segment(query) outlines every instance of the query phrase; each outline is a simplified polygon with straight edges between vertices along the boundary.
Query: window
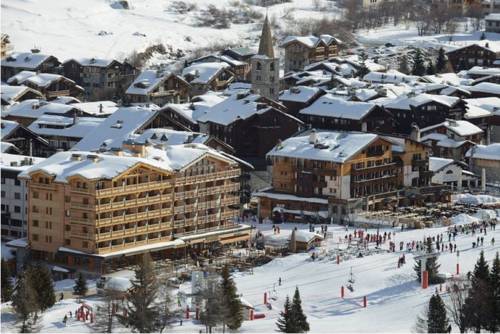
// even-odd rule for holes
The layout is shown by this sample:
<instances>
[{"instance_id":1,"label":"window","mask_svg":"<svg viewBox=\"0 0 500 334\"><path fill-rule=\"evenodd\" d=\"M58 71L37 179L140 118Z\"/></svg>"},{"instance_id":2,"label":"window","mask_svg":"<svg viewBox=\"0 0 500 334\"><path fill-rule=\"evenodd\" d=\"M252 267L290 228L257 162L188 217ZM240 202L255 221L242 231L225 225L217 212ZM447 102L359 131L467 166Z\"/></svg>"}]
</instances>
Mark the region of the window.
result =
<instances>
[{"instance_id":1,"label":"window","mask_svg":"<svg viewBox=\"0 0 500 334\"><path fill-rule=\"evenodd\" d=\"M14 192L14 198L18 200L22 199L21 198L21 194L16 192L15 194Z\"/></svg>"},{"instance_id":2,"label":"window","mask_svg":"<svg viewBox=\"0 0 500 334\"><path fill-rule=\"evenodd\" d=\"M39 221L38 220L34 220L33 219L32 224L34 227L38 227L39 225Z\"/></svg>"},{"instance_id":3,"label":"window","mask_svg":"<svg viewBox=\"0 0 500 334\"><path fill-rule=\"evenodd\" d=\"M65 225L65 231L71 231L71 226L69 225Z\"/></svg>"},{"instance_id":4,"label":"window","mask_svg":"<svg viewBox=\"0 0 500 334\"><path fill-rule=\"evenodd\" d=\"M39 197L39 193L35 191L32 193L32 197L36 199L40 198Z\"/></svg>"},{"instance_id":5,"label":"window","mask_svg":"<svg viewBox=\"0 0 500 334\"><path fill-rule=\"evenodd\" d=\"M65 243L66 246L70 246L71 244L71 240L69 239L65 239L64 243Z\"/></svg>"},{"instance_id":6,"label":"window","mask_svg":"<svg viewBox=\"0 0 500 334\"><path fill-rule=\"evenodd\" d=\"M69 196L65 196L65 201L66 203L70 203L71 201L71 197Z\"/></svg>"},{"instance_id":7,"label":"window","mask_svg":"<svg viewBox=\"0 0 500 334\"><path fill-rule=\"evenodd\" d=\"M15 178L14 183L16 186L20 186L21 184L20 180L16 179Z\"/></svg>"},{"instance_id":8,"label":"window","mask_svg":"<svg viewBox=\"0 0 500 334\"><path fill-rule=\"evenodd\" d=\"M39 210L37 206L33 205L32 210L32 212L37 213L39 212Z\"/></svg>"},{"instance_id":9,"label":"window","mask_svg":"<svg viewBox=\"0 0 500 334\"><path fill-rule=\"evenodd\" d=\"M1 192L1 196L2 198L6 197L6 195L5 191L2 190Z\"/></svg>"},{"instance_id":10,"label":"window","mask_svg":"<svg viewBox=\"0 0 500 334\"><path fill-rule=\"evenodd\" d=\"M14 206L14 212L16 213L20 213L21 211L21 207L19 206Z\"/></svg>"},{"instance_id":11,"label":"window","mask_svg":"<svg viewBox=\"0 0 500 334\"><path fill-rule=\"evenodd\" d=\"M82 202L84 202L82 203L86 205L90 203L89 202L88 198L83 198Z\"/></svg>"},{"instance_id":12,"label":"window","mask_svg":"<svg viewBox=\"0 0 500 334\"><path fill-rule=\"evenodd\" d=\"M82 241L82 247L84 248L88 248L88 242L86 241Z\"/></svg>"},{"instance_id":13,"label":"window","mask_svg":"<svg viewBox=\"0 0 500 334\"><path fill-rule=\"evenodd\" d=\"M32 240L34 241L38 241L38 234L32 234Z\"/></svg>"},{"instance_id":14,"label":"window","mask_svg":"<svg viewBox=\"0 0 500 334\"><path fill-rule=\"evenodd\" d=\"M52 236L45 236L45 242L48 243L52 243Z\"/></svg>"},{"instance_id":15,"label":"window","mask_svg":"<svg viewBox=\"0 0 500 334\"><path fill-rule=\"evenodd\" d=\"M46 221L45 224L45 228L48 229L52 229L52 222L48 221Z\"/></svg>"},{"instance_id":16,"label":"window","mask_svg":"<svg viewBox=\"0 0 500 334\"><path fill-rule=\"evenodd\" d=\"M46 194L46 200L52 200L52 193L48 192Z\"/></svg>"},{"instance_id":17,"label":"window","mask_svg":"<svg viewBox=\"0 0 500 334\"><path fill-rule=\"evenodd\" d=\"M5 177L1 177L1 184L5 184Z\"/></svg>"}]
</instances>

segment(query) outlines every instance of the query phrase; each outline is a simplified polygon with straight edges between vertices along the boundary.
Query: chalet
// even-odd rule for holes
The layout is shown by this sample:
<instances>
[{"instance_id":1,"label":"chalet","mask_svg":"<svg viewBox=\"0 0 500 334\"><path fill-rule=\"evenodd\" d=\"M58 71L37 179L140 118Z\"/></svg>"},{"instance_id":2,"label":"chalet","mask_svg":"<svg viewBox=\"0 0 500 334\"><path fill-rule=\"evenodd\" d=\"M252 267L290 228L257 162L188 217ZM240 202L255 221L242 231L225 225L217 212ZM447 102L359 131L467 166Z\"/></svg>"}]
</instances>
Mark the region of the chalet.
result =
<instances>
[{"instance_id":1,"label":"chalet","mask_svg":"<svg viewBox=\"0 0 500 334\"><path fill-rule=\"evenodd\" d=\"M138 74L138 70L127 62L122 63L111 59L84 58L72 59L66 61L62 64L65 77L66 76L85 88L86 98L91 101L121 97L126 89L134 80Z\"/></svg>"},{"instance_id":2,"label":"chalet","mask_svg":"<svg viewBox=\"0 0 500 334\"><path fill-rule=\"evenodd\" d=\"M379 72L373 71L366 74L362 79L367 82L372 83L387 84L385 83L398 84L405 83L410 84L424 80L419 77L412 75L408 75L400 72L396 70L389 70L386 72Z\"/></svg>"},{"instance_id":3,"label":"chalet","mask_svg":"<svg viewBox=\"0 0 500 334\"><path fill-rule=\"evenodd\" d=\"M168 121L168 126L173 128L173 129L185 131L199 131L198 118L205 114L209 108L225 100L227 98L218 93L208 91L207 93L193 97L189 103L177 104L166 104L161 110L162 113Z\"/></svg>"},{"instance_id":4,"label":"chalet","mask_svg":"<svg viewBox=\"0 0 500 334\"><path fill-rule=\"evenodd\" d=\"M299 71L304 70L304 66L338 55L339 48L342 43L340 40L330 35L320 35L319 37L313 36L289 36L285 38L281 45L281 47L285 49L285 73L292 71Z\"/></svg>"},{"instance_id":5,"label":"chalet","mask_svg":"<svg viewBox=\"0 0 500 334\"><path fill-rule=\"evenodd\" d=\"M292 72L286 73L283 78L280 79L280 84L283 89L287 89L296 86L307 86L324 87L330 88L330 84L332 80L332 75L328 72L318 70L316 71L312 71Z\"/></svg>"},{"instance_id":6,"label":"chalet","mask_svg":"<svg viewBox=\"0 0 500 334\"><path fill-rule=\"evenodd\" d=\"M493 83L487 82L482 82L472 86L466 88L472 93L472 97L476 98L487 97L500 97L500 84Z\"/></svg>"},{"instance_id":7,"label":"chalet","mask_svg":"<svg viewBox=\"0 0 500 334\"><path fill-rule=\"evenodd\" d=\"M230 83L235 80L235 75L231 70L231 66L224 62L209 62L205 63L196 63L183 69L182 74L184 78L191 86L191 96L202 94L210 90L215 91L220 91L226 89Z\"/></svg>"},{"instance_id":8,"label":"chalet","mask_svg":"<svg viewBox=\"0 0 500 334\"><path fill-rule=\"evenodd\" d=\"M295 86L281 92L279 96L279 100L287 109L288 113L294 116L298 116L299 111L309 106L321 96L326 93L321 89L316 87L300 86Z\"/></svg>"},{"instance_id":9,"label":"chalet","mask_svg":"<svg viewBox=\"0 0 500 334\"><path fill-rule=\"evenodd\" d=\"M433 172L432 183L435 184L443 184L448 185L453 189L460 191L463 189L469 189L478 187L480 182L478 177L473 173L468 170L468 166L463 162L451 159L436 157L429 157L429 169Z\"/></svg>"},{"instance_id":10,"label":"chalet","mask_svg":"<svg viewBox=\"0 0 500 334\"><path fill-rule=\"evenodd\" d=\"M126 91L125 97L127 101L134 103L151 103L162 106L168 103L183 103L189 101L190 95L191 85L183 78L170 72L163 72L159 70L145 70L138 76Z\"/></svg>"},{"instance_id":11,"label":"chalet","mask_svg":"<svg viewBox=\"0 0 500 334\"><path fill-rule=\"evenodd\" d=\"M425 145L409 140L389 138L370 133L323 131L309 130L294 137L289 138L275 146L266 156L272 165L272 189L253 194L259 198L258 214L260 218L276 217L274 208L295 213L291 219L302 221L306 215L317 216L318 212L335 222L340 222L350 214L360 210L370 210L381 208L389 203L397 205L404 196L399 197L398 192L406 183L418 185L420 178L431 179L427 170L426 175L420 175L418 166L425 165L428 158L428 151ZM401 150L401 145L405 146L397 158L394 153ZM382 193L385 196L375 196Z\"/></svg>"},{"instance_id":12,"label":"chalet","mask_svg":"<svg viewBox=\"0 0 500 334\"><path fill-rule=\"evenodd\" d=\"M9 78L22 71L30 71L48 73L56 73L60 64L57 58L53 56L36 53L27 52L25 53L13 53L9 55L1 60L1 74L2 78Z\"/></svg>"},{"instance_id":13,"label":"chalet","mask_svg":"<svg viewBox=\"0 0 500 334\"><path fill-rule=\"evenodd\" d=\"M41 116L27 128L49 142L49 146L53 151L60 150L69 150L90 132L96 128L105 120L104 118L90 117L78 117L76 116L70 117L46 114Z\"/></svg>"},{"instance_id":14,"label":"chalet","mask_svg":"<svg viewBox=\"0 0 500 334\"><path fill-rule=\"evenodd\" d=\"M334 130L355 131L371 132L375 131L379 132L392 133L394 129L391 119L393 117L382 107L372 103L347 101L329 93L320 97L308 107L302 109L299 113L299 118L305 122L315 128Z\"/></svg>"},{"instance_id":15,"label":"chalet","mask_svg":"<svg viewBox=\"0 0 500 334\"><path fill-rule=\"evenodd\" d=\"M470 69L475 66L491 66L500 56L500 50L497 50L490 47L489 43L484 44L486 45L474 44L463 47L447 52L447 56L455 72L458 72L462 70L466 70Z\"/></svg>"},{"instance_id":16,"label":"chalet","mask_svg":"<svg viewBox=\"0 0 500 334\"><path fill-rule=\"evenodd\" d=\"M464 118L476 125L485 131L485 143L487 144L491 142L500 142L500 98L496 97L486 97L482 98L466 99L464 101L467 106L467 112Z\"/></svg>"},{"instance_id":17,"label":"chalet","mask_svg":"<svg viewBox=\"0 0 500 334\"><path fill-rule=\"evenodd\" d=\"M248 94L235 94L208 109L206 113L198 118L200 132L209 134L225 142L234 148L236 156L243 158L259 168L265 167L265 154L280 140L284 140L299 130L303 123L298 119L279 109L277 104L261 96L247 93Z\"/></svg>"},{"instance_id":18,"label":"chalet","mask_svg":"<svg viewBox=\"0 0 500 334\"><path fill-rule=\"evenodd\" d=\"M500 13L490 13L484 18L485 22L485 28L486 32L500 33Z\"/></svg>"},{"instance_id":19,"label":"chalet","mask_svg":"<svg viewBox=\"0 0 500 334\"><path fill-rule=\"evenodd\" d=\"M232 58L237 60L247 62L249 65L251 59L256 53L255 51L249 48L243 47L238 47L236 48L231 48L223 50L221 54Z\"/></svg>"},{"instance_id":20,"label":"chalet","mask_svg":"<svg viewBox=\"0 0 500 334\"><path fill-rule=\"evenodd\" d=\"M82 87L78 86L74 81L58 74L46 73L39 73L31 71L22 71L6 80L9 85L24 85L40 92L49 100L59 96L66 96L79 97L83 96L84 91Z\"/></svg>"},{"instance_id":21,"label":"chalet","mask_svg":"<svg viewBox=\"0 0 500 334\"><path fill-rule=\"evenodd\" d=\"M500 75L500 68L495 67L475 66L474 66L465 73L467 73L467 77L474 79L479 79L487 77L496 76ZM474 85L475 81L471 84Z\"/></svg>"},{"instance_id":22,"label":"chalet","mask_svg":"<svg viewBox=\"0 0 500 334\"><path fill-rule=\"evenodd\" d=\"M230 66L230 70L235 76L237 80L243 81L249 79L250 67L250 63L243 61L235 59L227 55L218 55L214 54L205 56L195 59L188 63L190 67L192 64L203 63L224 62Z\"/></svg>"},{"instance_id":23,"label":"chalet","mask_svg":"<svg viewBox=\"0 0 500 334\"><path fill-rule=\"evenodd\" d=\"M15 145L20 154L39 157L47 157L54 153L54 151L49 145L48 141L22 125L14 121L2 119L1 124L1 139L2 143L9 143Z\"/></svg>"},{"instance_id":24,"label":"chalet","mask_svg":"<svg viewBox=\"0 0 500 334\"><path fill-rule=\"evenodd\" d=\"M468 159L470 168L475 174L480 175L486 174L486 182L497 182L500 178L500 143L494 143L489 145L477 145L472 147L466 152L465 157Z\"/></svg>"},{"instance_id":25,"label":"chalet","mask_svg":"<svg viewBox=\"0 0 500 334\"><path fill-rule=\"evenodd\" d=\"M386 101L382 104L392 114L395 121L395 128L399 133L408 134L410 133L414 124L422 128L443 122L447 119L463 119L465 112L465 104L460 98L441 95L423 94L417 94L412 93L407 96L403 96L398 98Z\"/></svg>"},{"instance_id":26,"label":"chalet","mask_svg":"<svg viewBox=\"0 0 500 334\"><path fill-rule=\"evenodd\" d=\"M43 99L42 93L33 89L23 85L19 86L15 86L5 85L2 84L0 89L1 99L1 106L10 105L29 99Z\"/></svg>"}]
</instances>

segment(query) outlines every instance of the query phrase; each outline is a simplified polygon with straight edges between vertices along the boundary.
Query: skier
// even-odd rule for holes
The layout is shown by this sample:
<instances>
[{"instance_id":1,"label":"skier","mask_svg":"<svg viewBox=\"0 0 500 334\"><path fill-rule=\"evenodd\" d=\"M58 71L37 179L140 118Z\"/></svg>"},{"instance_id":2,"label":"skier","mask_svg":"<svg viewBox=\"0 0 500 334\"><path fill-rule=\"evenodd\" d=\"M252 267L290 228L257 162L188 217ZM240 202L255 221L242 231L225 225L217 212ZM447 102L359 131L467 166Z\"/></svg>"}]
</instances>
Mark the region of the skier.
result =
<instances>
[{"instance_id":1,"label":"skier","mask_svg":"<svg viewBox=\"0 0 500 334\"><path fill-rule=\"evenodd\" d=\"M66 325L68 318L66 314L63 319L63 322L65 326L66 326Z\"/></svg>"},{"instance_id":2,"label":"skier","mask_svg":"<svg viewBox=\"0 0 500 334\"><path fill-rule=\"evenodd\" d=\"M491 240L491 245L494 246L495 241L494 236Z\"/></svg>"},{"instance_id":3,"label":"skier","mask_svg":"<svg viewBox=\"0 0 500 334\"><path fill-rule=\"evenodd\" d=\"M60 298L59 301L62 301L64 299L64 295L62 291L60 294Z\"/></svg>"},{"instance_id":4,"label":"skier","mask_svg":"<svg viewBox=\"0 0 500 334\"><path fill-rule=\"evenodd\" d=\"M280 276L278 280L278 285L281 286L282 280Z\"/></svg>"}]
</instances>

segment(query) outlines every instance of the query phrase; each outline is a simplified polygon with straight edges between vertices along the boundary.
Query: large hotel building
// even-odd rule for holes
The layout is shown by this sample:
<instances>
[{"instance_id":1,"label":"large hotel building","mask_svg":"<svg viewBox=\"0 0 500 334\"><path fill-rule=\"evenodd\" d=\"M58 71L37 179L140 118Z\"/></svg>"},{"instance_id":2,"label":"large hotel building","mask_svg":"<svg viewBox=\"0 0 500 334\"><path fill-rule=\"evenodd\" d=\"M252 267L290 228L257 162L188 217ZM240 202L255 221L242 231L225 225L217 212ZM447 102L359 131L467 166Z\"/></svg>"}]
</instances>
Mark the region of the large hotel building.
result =
<instances>
[{"instance_id":1,"label":"large hotel building","mask_svg":"<svg viewBox=\"0 0 500 334\"><path fill-rule=\"evenodd\" d=\"M200 253L228 244L248 241L250 233L249 226L234 224L233 219L239 214L241 161L237 161L230 156L200 144L158 146L125 142L122 149L104 153L72 151L58 153L21 173L20 178L27 181L28 193L28 236L27 243L31 256L68 267L93 272L103 273L135 261L135 256L149 251L155 257L175 256L186 253L186 249Z\"/></svg>"}]
</instances>

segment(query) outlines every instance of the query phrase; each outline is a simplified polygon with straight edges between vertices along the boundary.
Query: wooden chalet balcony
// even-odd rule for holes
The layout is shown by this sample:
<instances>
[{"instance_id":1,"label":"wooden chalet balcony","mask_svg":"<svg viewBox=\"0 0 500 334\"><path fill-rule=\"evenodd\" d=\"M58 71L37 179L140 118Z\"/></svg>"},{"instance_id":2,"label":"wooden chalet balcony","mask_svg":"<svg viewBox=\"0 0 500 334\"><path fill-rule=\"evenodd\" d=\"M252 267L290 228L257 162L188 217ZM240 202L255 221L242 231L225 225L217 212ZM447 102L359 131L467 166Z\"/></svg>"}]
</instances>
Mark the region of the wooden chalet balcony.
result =
<instances>
[{"instance_id":1,"label":"wooden chalet balcony","mask_svg":"<svg viewBox=\"0 0 500 334\"><path fill-rule=\"evenodd\" d=\"M424 159L412 159L412 165L418 167L424 167L428 165L428 160Z\"/></svg>"},{"instance_id":2,"label":"wooden chalet balcony","mask_svg":"<svg viewBox=\"0 0 500 334\"><path fill-rule=\"evenodd\" d=\"M226 219L233 218L239 215L238 214L236 211L230 211L228 212L223 212L221 215L221 219Z\"/></svg>"},{"instance_id":3,"label":"wooden chalet balcony","mask_svg":"<svg viewBox=\"0 0 500 334\"><path fill-rule=\"evenodd\" d=\"M95 208L95 205L80 203L75 202L71 202L71 209L77 209L90 210Z\"/></svg>"},{"instance_id":4,"label":"wooden chalet balcony","mask_svg":"<svg viewBox=\"0 0 500 334\"><path fill-rule=\"evenodd\" d=\"M379 169L384 169L388 167L395 166L398 164L395 162L390 162L392 163L387 163L379 165L369 166L360 167L356 167L356 165L353 165L353 170L358 171L363 171L367 170L371 171Z\"/></svg>"},{"instance_id":5,"label":"wooden chalet balcony","mask_svg":"<svg viewBox=\"0 0 500 334\"><path fill-rule=\"evenodd\" d=\"M46 93L46 97L49 98L60 96L69 96L70 94L70 90L68 89L66 90L48 91Z\"/></svg>"},{"instance_id":6,"label":"wooden chalet balcony","mask_svg":"<svg viewBox=\"0 0 500 334\"><path fill-rule=\"evenodd\" d=\"M129 214L111 217L109 218L104 218L96 219L97 226L101 226L112 225L122 223L132 222L140 220L144 220L149 219L158 218L165 215L171 215L172 211L169 207L164 209L159 209Z\"/></svg>"},{"instance_id":7,"label":"wooden chalet balcony","mask_svg":"<svg viewBox=\"0 0 500 334\"><path fill-rule=\"evenodd\" d=\"M369 179L365 179L352 181L353 183L357 183L374 182L385 182L394 178L396 178L399 176L397 175L387 175L383 176Z\"/></svg>"},{"instance_id":8,"label":"wooden chalet balcony","mask_svg":"<svg viewBox=\"0 0 500 334\"><path fill-rule=\"evenodd\" d=\"M97 212L102 212L119 209L125 208L129 208L138 206L145 205L155 204L163 202L168 202L172 200L172 195L155 195L157 196L146 197L137 199L133 199L120 201L103 204L98 204L96 207Z\"/></svg>"},{"instance_id":9,"label":"wooden chalet balcony","mask_svg":"<svg viewBox=\"0 0 500 334\"><path fill-rule=\"evenodd\" d=\"M93 233L89 232L85 232L71 231L70 233L71 237L80 238L89 239L93 238Z\"/></svg>"},{"instance_id":10,"label":"wooden chalet balcony","mask_svg":"<svg viewBox=\"0 0 500 334\"><path fill-rule=\"evenodd\" d=\"M90 194L94 191L89 188L78 188L74 187L76 188L71 188L71 192L74 193L86 194Z\"/></svg>"},{"instance_id":11,"label":"wooden chalet balcony","mask_svg":"<svg viewBox=\"0 0 500 334\"><path fill-rule=\"evenodd\" d=\"M94 222L94 220L90 218L74 217L70 217L70 221L74 223L83 224L93 224Z\"/></svg>"},{"instance_id":12,"label":"wooden chalet balcony","mask_svg":"<svg viewBox=\"0 0 500 334\"><path fill-rule=\"evenodd\" d=\"M124 194L134 192L152 190L160 189L172 186L172 180L166 181L157 181L141 183L136 184L126 185L96 190L96 196L103 197L113 195Z\"/></svg>"},{"instance_id":13,"label":"wooden chalet balcony","mask_svg":"<svg viewBox=\"0 0 500 334\"><path fill-rule=\"evenodd\" d=\"M106 232L96 233L96 241L104 241L117 238L128 237L138 234L142 234L150 232L158 232L166 229L171 228L171 223L160 223L152 225L147 225L125 229L113 230Z\"/></svg>"},{"instance_id":14,"label":"wooden chalet balcony","mask_svg":"<svg viewBox=\"0 0 500 334\"><path fill-rule=\"evenodd\" d=\"M52 183L47 184L45 183L31 183L30 185L35 187L38 188L46 190L56 190L56 184Z\"/></svg>"},{"instance_id":15,"label":"wooden chalet balcony","mask_svg":"<svg viewBox=\"0 0 500 334\"><path fill-rule=\"evenodd\" d=\"M232 170L224 171L207 174L198 175L192 176L178 177L174 180L176 185L180 185L185 184L185 185L200 182L207 182L222 179L228 178L237 177L241 175L241 171L238 169L234 169Z\"/></svg>"}]
</instances>

